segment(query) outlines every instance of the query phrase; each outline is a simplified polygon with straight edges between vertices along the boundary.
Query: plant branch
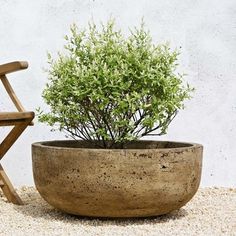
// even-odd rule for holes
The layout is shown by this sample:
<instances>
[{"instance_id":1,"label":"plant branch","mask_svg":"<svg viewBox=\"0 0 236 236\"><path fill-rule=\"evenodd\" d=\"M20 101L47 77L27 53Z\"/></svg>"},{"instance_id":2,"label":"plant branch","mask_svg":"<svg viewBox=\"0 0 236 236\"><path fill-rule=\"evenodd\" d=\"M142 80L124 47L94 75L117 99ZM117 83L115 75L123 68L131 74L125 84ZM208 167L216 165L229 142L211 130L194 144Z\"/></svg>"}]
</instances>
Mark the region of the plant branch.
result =
<instances>
[{"instance_id":1,"label":"plant branch","mask_svg":"<svg viewBox=\"0 0 236 236\"><path fill-rule=\"evenodd\" d=\"M149 134L152 132L164 126L164 125L167 126L168 126L173 119L174 119L177 114L177 110L176 109L173 113L169 114L166 120L166 122L163 122L165 123L159 125L156 127L155 127L152 129L146 131L140 136L142 137L147 135L151 135L153 134ZM156 135L160 135L163 133L161 132L162 133L158 134Z\"/></svg>"}]
</instances>

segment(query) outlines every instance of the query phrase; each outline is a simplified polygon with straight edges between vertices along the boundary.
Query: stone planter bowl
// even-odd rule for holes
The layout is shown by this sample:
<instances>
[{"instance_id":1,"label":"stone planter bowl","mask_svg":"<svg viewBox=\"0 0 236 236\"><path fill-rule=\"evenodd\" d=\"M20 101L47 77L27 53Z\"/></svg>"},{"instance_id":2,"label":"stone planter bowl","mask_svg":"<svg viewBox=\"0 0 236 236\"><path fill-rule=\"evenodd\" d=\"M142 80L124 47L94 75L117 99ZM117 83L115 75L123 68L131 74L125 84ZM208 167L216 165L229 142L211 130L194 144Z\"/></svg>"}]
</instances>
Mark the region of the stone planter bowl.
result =
<instances>
[{"instance_id":1,"label":"stone planter bowl","mask_svg":"<svg viewBox=\"0 0 236 236\"><path fill-rule=\"evenodd\" d=\"M96 217L142 217L162 215L168 213L185 205L195 194L199 186L201 176L202 162L202 153L203 147L198 144L173 142L147 141L137 141L131 142L123 149L97 149L95 146L95 141L91 142L83 141L50 141L48 142L40 142L32 144L33 173L36 187L42 197L51 205L63 211L71 214Z\"/></svg>"}]
</instances>

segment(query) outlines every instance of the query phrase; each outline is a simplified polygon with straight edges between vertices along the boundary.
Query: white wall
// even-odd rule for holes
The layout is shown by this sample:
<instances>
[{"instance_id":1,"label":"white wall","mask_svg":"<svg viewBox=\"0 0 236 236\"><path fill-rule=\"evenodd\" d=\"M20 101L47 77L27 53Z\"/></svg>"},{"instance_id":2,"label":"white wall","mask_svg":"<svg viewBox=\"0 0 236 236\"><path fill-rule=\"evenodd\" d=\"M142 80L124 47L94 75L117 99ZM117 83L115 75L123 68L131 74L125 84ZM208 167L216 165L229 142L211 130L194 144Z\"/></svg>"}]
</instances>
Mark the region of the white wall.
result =
<instances>
[{"instance_id":1,"label":"white wall","mask_svg":"<svg viewBox=\"0 0 236 236\"><path fill-rule=\"evenodd\" d=\"M44 105L40 96L45 83L47 75L43 72L42 68L47 66L46 50L54 53L62 48L64 41L63 36L68 33L70 24L74 22L83 27L91 17L96 22L105 21L112 16L116 18L117 25L127 32L128 28L138 24L143 16L155 41L162 42L169 41L173 47L182 46L181 62L182 70L188 74L187 81L195 87L196 91L192 100L188 102L185 110L180 112L169 128L169 134L160 139L178 140L202 143L205 147L202 186L236 186L236 70L236 0L197 0L157 0L120 0L58 0L50 1L42 0L38 1L22 0L0 0L0 64L14 60L27 60L30 65L29 70L9 75L19 97L27 108L34 111L36 107ZM13 183L17 185L33 185L31 166L30 144L36 141L63 138L63 134L51 133L49 128L36 122L35 126L27 130L4 158L2 162ZM8 110L12 107L0 85L0 110ZM6 133L7 129L0 129L0 139Z\"/></svg>"}]
</instances>

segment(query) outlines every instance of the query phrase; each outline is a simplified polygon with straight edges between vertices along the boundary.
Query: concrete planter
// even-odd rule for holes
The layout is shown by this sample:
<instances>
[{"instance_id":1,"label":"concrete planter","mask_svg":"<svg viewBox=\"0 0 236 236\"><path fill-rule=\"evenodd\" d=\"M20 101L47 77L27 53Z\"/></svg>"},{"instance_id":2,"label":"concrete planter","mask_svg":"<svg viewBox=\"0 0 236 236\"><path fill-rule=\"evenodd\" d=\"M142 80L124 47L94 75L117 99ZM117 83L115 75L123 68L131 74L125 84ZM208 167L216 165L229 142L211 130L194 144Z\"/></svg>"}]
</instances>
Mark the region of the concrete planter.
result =
<instances>
[{"instance_id":1,"label":"concrete planter","mask_svg":"<svg viewBox=\"0 0 236 236\"><path fill-rule=\"evenodd\" d=\"M33 171L36 188L44 199L54 207L71 214L99 217L141 217L161 215L168 213L185 205L195 194L199 186L201 176L202 162L202 146L198 144L170 142L148 141L137 141L129 143L124 149L95 149L94 142L78 141L52 141L35 143L32 146Z\"/></svg>"}]
</instances>

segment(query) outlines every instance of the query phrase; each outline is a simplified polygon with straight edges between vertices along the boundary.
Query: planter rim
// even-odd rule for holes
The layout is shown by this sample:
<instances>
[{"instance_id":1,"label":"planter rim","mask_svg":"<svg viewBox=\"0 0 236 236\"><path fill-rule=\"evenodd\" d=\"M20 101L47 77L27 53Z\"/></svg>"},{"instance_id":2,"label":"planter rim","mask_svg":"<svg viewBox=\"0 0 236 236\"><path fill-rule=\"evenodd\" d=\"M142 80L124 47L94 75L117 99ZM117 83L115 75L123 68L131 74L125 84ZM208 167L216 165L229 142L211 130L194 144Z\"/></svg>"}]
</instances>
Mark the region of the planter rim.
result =
<instances>
[{"instance_id":1,"label":"planter rim","mask_svg":"<svg viewBox=\"0 0 236 236\"><path fill-rule=\"evenodd\" d=\"M175 151L196 148L203 148L203 145L196 143L189 142L175 141L168 141L164 140L160 141L158 140L137 140L133 142L138 143L167 143L180 144L184 146L178 147L157 148L110 148L104 149L106 148L88 147L70 147L55 145L49 145L56 142L59 143L71 143L82 142L80 143L87 142L94 142L97 140L90 140L92 141L84 140L51 140L49 141L41 141L32 143L32 147L46 147L50 149L66 150L77 149L82 150L97 151L101 152L101 151L105 152L114 151L138 151L136 150L145 151L157 150L164 151Z\"/></svg>"}]
</instances>

